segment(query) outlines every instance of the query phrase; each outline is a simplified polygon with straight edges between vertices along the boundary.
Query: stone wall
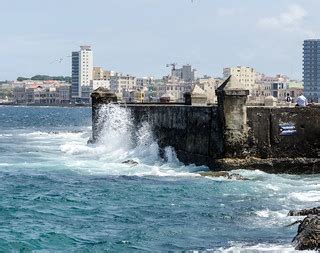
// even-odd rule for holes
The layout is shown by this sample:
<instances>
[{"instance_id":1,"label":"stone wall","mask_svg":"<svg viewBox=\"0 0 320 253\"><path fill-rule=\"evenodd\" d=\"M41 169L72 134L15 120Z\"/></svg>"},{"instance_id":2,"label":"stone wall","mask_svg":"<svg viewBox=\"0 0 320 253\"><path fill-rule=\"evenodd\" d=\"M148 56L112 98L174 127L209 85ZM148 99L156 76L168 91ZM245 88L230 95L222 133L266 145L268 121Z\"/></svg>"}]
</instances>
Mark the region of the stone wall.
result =
<instances>
[{"instance_id":1,"label":"stone wall","mask_svg":"<svg viewBox=\"0 0 320 253\"><path fill-rule=\"evenodd\" d=\"M199 165L207 165L213 170L252 169L258 169L269 172L282 173L320 173L320 107L288 107L284 108L272 107L246 107L247 91L235 88L232 82L232 78L228 78L217 92L218 98L218 106L197 106L178 104L135 104L125 105L131 112L136 126L145 121L149 122L161 148L170 146L174 148L180 161L187 164L192 163ZM93 99L93 142L99 135L99 126L97 118L97 111L100 105L115 101L117 97L101 89L92 95Z\"/></svg>"},{"instance_id":2,"label":"stone wall","mask_svg":"<svg viewBox=\"0 0 320 253\"><path fill-rule=\"evenodd\" d=\"M247 107L248 119L248 126L250 127L253 140L253 147L257 156L263 158L280 158L284 157L293 158L299 157L314 158L320 157L320 108L316 107L308 107L302 108L298 107L290 108L289 107L283 108L249 107ZM289 129L287 134L283 129L283 125L287 125Z\"/></svg>"},{"instance_id":3,"label":"stone wall","mask_svg":"<svg viewBox=\"0 0 320 253\"><path fill-rule=\"evenodd\" d=\"M255 168L270 172L293 173L320 173L320 107L284 107L280 108L272 107L247 107L249 134L249 151L247 156L257 158L260 160L247 159L248 163L244 163L244 167Z\"/></svg>"},{"instance_id":4,"label":"stone wall","mask_svg":"<svg viewBox=\"0 0 320 253\"><path fill-rule=\"evenodd\" d=\"M138 125L145 121L149 122L161 148L168 146L174 147L178 157L182 162L189 163L194 163L198 165L213 165L214 159L223 157L223 146L222 133L217 107L213 106L207 106L203 107L199 106L177 105L140 105L137 104L133 105L127 105L127 108L130 109L136 124L134 125Z\"/></svg>"}]
</instances>

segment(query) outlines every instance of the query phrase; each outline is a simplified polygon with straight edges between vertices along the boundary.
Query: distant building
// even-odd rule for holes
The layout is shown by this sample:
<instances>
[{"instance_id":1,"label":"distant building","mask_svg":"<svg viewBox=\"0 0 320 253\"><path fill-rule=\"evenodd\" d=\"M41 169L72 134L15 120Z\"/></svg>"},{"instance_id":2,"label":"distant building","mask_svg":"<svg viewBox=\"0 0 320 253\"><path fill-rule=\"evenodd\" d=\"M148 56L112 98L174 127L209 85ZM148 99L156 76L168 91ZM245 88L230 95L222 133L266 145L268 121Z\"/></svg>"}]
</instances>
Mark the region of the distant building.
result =
<instances>
[{"instance_id":1,"label":"distant building","mask_svg":"<svg viewBox=\"0 0 320 253\"><path fill-rule=\"evenodd\" d=\"M109 80L112 75L113 77L116 73L114 71L104 70L103 68L99 67L93 67L93 80Z\"/></svg>"},{"instance_id":2,"label":"distant building","mask_svg":"<svg viewBox=\"0 0 320 253\"><path fill-rule=\"evenodd\" d=\"M131 98L131 94L129 94L133 91L136 91L136 77L131 75L125 75L118 73L114 74L116 75L110 77L110 90L115 93L116 93L119 99L122 100L126 102L130 102L132 100Z\"/></svg>"},{"instance_id":3,"label":"distant building","mask_svg":"<svg viewBox=\"0 0 320 253\"><path fill-rule=\"evenodd\" d=\"M99 67L93 67L93 80L103 80L104 78L104 72L103 68Z\"/></svg>"},{"instance_id":4,"label":"distant building","mask_svg":"<svg viewBox=\"0 0 320 253\"><path fill-rule=\"evenodd\" d=\"M207 96L207 101L210 105L211 104L217 103L217 98L215 92L216 89L222 84L223 80L223 79L218 78L204 77L205 78L200 78L194 83L196 84L204 91Z\"/></svg>"},{"instance_id":5,"label":"distant building","mask_svg":"<svg viewBox=\"0 0 320 253\"><path fill-rule=\"evenodd\" d=\"M137 89L143 90L147 90L149 86L150 87L154 82L154 78L152 77L143 77L141 78L136 78L136 85Z\"/></svg>"},{"instance_id":6,"label":"distant building","mask_svg":"<svg viewBox=\"0 0 320 253\"><path fill-rule=\"evenodd\" d=\"M70 97L71 99L70 89L70 85L68 84L60 84L55 87L56 89L56 99L57 97L56 103L59 104L69 104L71 102Z\"/></svg>"},{"instance_id":7,"label":"distant building","mask_svg":"<svg viewBox=\"0 0 320 253\"><path fill-rule=\"evenodd\" d=\"M225 79L229 77L231 75L237 78L240 83L241 84L247 89L249 90L250 94L253 94L253 92L256 87L256 76L257 76L256 72L253 68L249 67L238 66L236 67L232 67L224 68L223 71L223 76Z\"/></svg>"},{"instance_id":8,"label":"distant building","mask_svg":"<svg viewBox=\"0 0 320 253\"><path fill-rule=\"evenodd\" d=\"M72 91L71 95L73 99L78 100L83 100L88 101L90 97L88 94L88 90L92 89L92 87L89 89L90 83L93 79L93 54L90 46L81 46L79 51L72 52L72 86L71 91Z\"/></svg>"},{"instance_id":9,"label":"distant building","mask_svg":"<svg viewBox=\"0 0 320 253\"><path fill-rule=\"evenodd\" d=\"M71 88L70 84L62 82L57 82L49 84L42 82L37 82L30 84L31 83L23 84L17 84L13 89L13 102L17 104L32 104L51 105L68 104L71 102L70 98L71 98L70 94Z\"/></svg>"},{"instance_id":10,"label":"distant building","mask_svg":"<svg viewBox=\"0 0 320 253\"><path fill-rule=\"evenodd\" d=\"M292 81L291 80L288 84L286 93L287 92L293 100L295 102L302 92L303 93L304 93L304 89L303 84L302 82Z\"/></svg>"},{"instance_id":11,"label":"distant building","mask_svg":"<svg viewBox=\"0 0 320 253\"><path fill-rule=\"evenodd\" d=\"M320 39L313 39L311 40L305 40L303 46L303 75L304 89L304 93L308 100L315 102L319 102L320 98Z\"/></svg>"},{"instance_id":12,"label":"distant building","mask_svg":"<svg viewBox=\"0 0 320 253\"><path fill-rule=\"evenodd\" d=\"M185 82L180 79L176 77L172 76L157 85L157 95L158 99L159 99L165 95L172 97L172 99L176 102L184 102L184 93L189 92L191 91L192 87L192 83Z\"/></svg>"},{"instance_id":13,"label":"distant building","mask_svg":"<svg viewBox=\"0 0 320 253\"><path fill-rule=\"evenodd\" d=\"M284 82L273 82L271 88L271 92L272 96L278 99L278 101L285 100L287 92L288 84Z\"/></svg>"},{"instance_id":14,"label":"distant building","mask_svg":"<svg viewBox=\"0 0 320 253\"><path fill-rule=\"evenodd\" d=\"M180 68L178 69L174 67L171 72L171 76L176 77L179 79L184 81L185 82L191 82L195 80L196 78L197 71L194 69L192 69L192 66L188 64L187 65L183 65L182 68Z\"/></svg>"},{"instance_id":15,"label":"distant building","mask_svg":"<svg viewBox=\"0 0 320 253\"><path fill-rule=\"evenodd\" d=\"M27 103L26 102L26 88L24 84L19 84L21 85L16 85L13 90L13 99L14 103L19 104Z\"/></svg>"},{"instance_id":16,"label":"distant building","mask_svg":"<svg viewBox=\"0 0 320 253\"><path fill-rule=\"evenodd\" d=\"M132 91L136 89L136 77L131 75L127 75L117 74L115 76L111 76L110 79L110 85L111 91L118 93L124 91Z\"/></svg>"},{"instance_id":17,"label":"distant building","mask_svg":"<svg viewBox=\"0 0 320 253\"><path fill-rule=\"evenodd\" d=\"M104 87L105 88L110 89L110 80L92 80L91 83L92 89L95 90L100 87Z\"/></svg>"}]
</instances>

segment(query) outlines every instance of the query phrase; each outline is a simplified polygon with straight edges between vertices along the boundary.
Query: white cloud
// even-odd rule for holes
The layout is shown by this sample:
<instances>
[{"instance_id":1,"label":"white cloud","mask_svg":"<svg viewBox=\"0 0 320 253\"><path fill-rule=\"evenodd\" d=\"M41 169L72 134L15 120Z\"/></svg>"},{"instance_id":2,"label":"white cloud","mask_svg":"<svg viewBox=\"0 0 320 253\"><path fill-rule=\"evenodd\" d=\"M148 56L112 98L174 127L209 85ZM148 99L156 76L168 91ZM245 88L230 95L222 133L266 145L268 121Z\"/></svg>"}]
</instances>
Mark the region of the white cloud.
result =
<instances>
[{"instance_id":1,"label":"white cloud","mask_svg":"<svg viewBox=\"0 0 320 253\"><path fill-rule=\"evenodd\" d=\"M258 21L258 25L263 28L273 29L286 30L295 30L299 28L301 26L304 19L307 15L307 11L302 7L300 5L295 4L291 5L290 5L286 11L275 17L270 17L262 18Z\"/></svg>"}]
</instances>

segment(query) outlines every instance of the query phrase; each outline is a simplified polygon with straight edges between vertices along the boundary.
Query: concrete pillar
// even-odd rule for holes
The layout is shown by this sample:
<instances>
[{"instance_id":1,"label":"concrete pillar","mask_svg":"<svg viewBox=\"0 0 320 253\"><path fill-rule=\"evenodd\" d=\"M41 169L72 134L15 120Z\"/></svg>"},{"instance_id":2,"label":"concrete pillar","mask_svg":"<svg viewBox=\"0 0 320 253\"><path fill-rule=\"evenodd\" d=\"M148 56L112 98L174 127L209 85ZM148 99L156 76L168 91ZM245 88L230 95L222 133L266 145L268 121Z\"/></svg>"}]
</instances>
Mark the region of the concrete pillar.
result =
<instances>
[{"instance_id":1,"label":"concrete pillar","mask_svg":"<svg viewBox=\"0 0 320 253\"><path fill-rule=\"evenodd\" d=\"M237 80L231 76L216 90L216 92L218 99L218 106L220 118L222 124L224 145L224 149L225 157L241 158L245 156L245 146L248 141L247 111L246 106L247 97L249 94L249 90L246 90Z\"/></svg>"},{"instance_id":2,"label":"concrete pillar","mask_svg":"<svg viewBox=\"0 0 320 253\"><path fill-rule=\"evenodd\" d=\"M197 85L195 85L191 93L191 101L192 105L197 106L206 106L207 104L207 96L204 90L202 89Z\"/></svg>"},{"instance_id":3,"label":"concrete pillar","mask_svg":"<svg viewBox=\"0 0 320 253\"><path fill-rule=\"evenodd\" d=\"M92 101L92 137L90 141L88 141L92 143L96 141L100 130L99 123L99 109L102 105L112 103L117 103L118 99L116 94L103 87L99 87L99 88L93 91L91 95Z\"/></svg>"}]
</instances>

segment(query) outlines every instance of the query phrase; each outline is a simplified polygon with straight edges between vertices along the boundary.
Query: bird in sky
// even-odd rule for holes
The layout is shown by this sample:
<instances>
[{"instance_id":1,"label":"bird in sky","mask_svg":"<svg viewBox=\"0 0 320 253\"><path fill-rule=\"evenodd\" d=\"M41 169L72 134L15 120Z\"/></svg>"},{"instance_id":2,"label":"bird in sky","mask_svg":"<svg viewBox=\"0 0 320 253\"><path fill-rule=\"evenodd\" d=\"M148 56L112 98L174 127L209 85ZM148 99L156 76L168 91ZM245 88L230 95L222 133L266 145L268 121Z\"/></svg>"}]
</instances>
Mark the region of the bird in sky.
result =
<instances>
[{"instance_id":1,"label":"bird in sky","mask_svg":"<svg viewBox=\"0 0 320 253\"><path fill-rule=\"evenodd\" d=\"M63 63L61 62L65 59L64 58L60 58L55 60L51 62L50 63L50 64L59 63ZM65 56L68 57L72 57L70 56Z\"/></svg>"}]
</instances>

